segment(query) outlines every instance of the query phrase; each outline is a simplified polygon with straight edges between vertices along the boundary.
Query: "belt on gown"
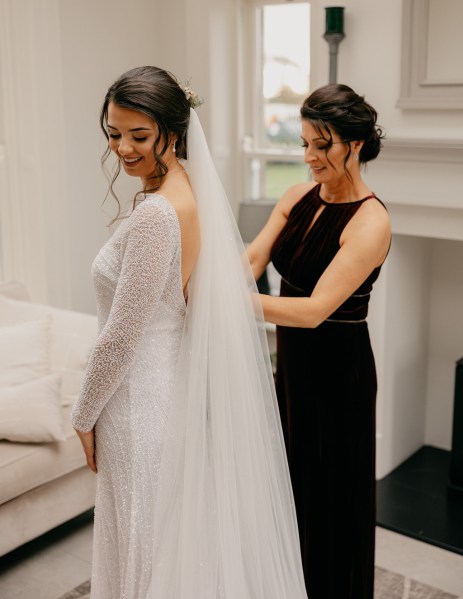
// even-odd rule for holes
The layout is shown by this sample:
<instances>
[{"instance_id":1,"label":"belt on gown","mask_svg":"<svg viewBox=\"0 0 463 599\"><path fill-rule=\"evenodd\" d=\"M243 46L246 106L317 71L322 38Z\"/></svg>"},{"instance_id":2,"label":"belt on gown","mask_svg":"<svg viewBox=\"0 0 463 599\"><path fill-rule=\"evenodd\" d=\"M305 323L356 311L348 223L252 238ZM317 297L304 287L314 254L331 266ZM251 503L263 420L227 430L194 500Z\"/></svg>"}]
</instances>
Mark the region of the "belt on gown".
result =
<instances>
[{"instance_id":1,"label":"belt on gown","mask_svg":"<svg viewBox=\"0 0 463 599\"><path fill-rule=\"evenodd\" d=\"M368 305L371 290L365 293L359 293L353 294L333 313L323 322L328 322L346 324L358 324L365 323L368 310ZM281 290L280 295L286 297L310 297L311 293L301 288L294 285L282 276L281 281Z\"/></svg>"}]
</instances>

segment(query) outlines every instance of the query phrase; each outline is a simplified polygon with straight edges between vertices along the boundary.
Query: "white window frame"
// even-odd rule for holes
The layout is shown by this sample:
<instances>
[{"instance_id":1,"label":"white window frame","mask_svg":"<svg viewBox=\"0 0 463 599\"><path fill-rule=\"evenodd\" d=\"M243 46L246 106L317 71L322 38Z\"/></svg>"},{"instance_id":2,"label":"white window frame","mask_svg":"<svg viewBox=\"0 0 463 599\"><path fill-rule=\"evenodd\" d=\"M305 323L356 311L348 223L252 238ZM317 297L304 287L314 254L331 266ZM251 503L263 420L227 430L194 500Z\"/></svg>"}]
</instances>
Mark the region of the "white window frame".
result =
<instances>
[{"instance_id":1,"label":"white window frame","mask_svg":"<svg viewBox=\"0 0 463 599\"><path fill-rule=\"evenodd\" d=\"M265 6L275 4L285 4L284 0L245 0L243 4L243 21L242 34L245 51L243 55L247 58L247 64L242 65L244 84L244 95L242 103L244 114L244 134L242 142L243 156L243 175L242 179L244 184L243 197L247 200L263 200L268 201L277 199L264 197L266 164L273 162L302 163L304 154L303 149L289 149L265 148L263 143L264 135L262 114L264 106L261 92L263 83L262 63L262 20L258 20L259 15L263 14L256 9ZM257 160L260 164L259 176L257 182L252 175L252 162ZM311 4L311 0L292 0L291 4L300 3ZM252 110L247 109L248 102L252 102ZM311 5L311 20L313 13Z\"/></svg>"}]
</instances>

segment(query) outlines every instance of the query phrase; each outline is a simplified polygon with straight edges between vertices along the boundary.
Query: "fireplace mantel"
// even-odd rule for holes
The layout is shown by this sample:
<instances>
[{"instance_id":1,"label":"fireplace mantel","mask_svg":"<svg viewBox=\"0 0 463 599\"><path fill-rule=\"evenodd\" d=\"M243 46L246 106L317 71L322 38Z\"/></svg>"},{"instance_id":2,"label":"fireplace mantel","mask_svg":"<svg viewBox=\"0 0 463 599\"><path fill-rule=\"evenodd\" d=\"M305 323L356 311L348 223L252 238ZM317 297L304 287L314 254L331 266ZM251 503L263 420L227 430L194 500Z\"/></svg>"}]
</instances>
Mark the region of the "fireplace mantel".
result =
<instances>
[{"instance_id":1,"label":"fireplace mantel","mask_svg":"<svg viewBox=\"0 0 463 599\"><path fill-rule=\"evenodd\" d=\"M426 443L449 450L451 437L454 370L455 361L463 355L463 320L460 313L463 300L463 281L462 277L463 247L459 242L463 241L463 140L392 137L387 139L378 159L368 165L365 175L367 183L385 203L390 214L394 236L390 254L373 294L369 319L378 370L378 474L381 478Z\"/></svg>"},{"instance_id":2,"label":"fireplace mantel","mask_svg":"<svg viewBox=\"0 0 463 599\"><path fill-rule=\"evenodd\" d=\"M463 140L453 139L409 138L392 137L384 139L384 146L380 155L380 160L384 159L389 160L401 160L419 162L444 163L452 163L463 164Z\"/></svg>"},{"instance_id":3,"label":"fireplace mantel","mask_svg":"<svg viewBox=\"0 0 463 599\"><path fill-rule=\"evenodd\" d=\"M384 140L384 146L378 159L369 165L366 172L366 178L369 184L387 205L390 213L394 233L437 239L463 240L463 140L412 138L392 138Z\"/></svg>"}]
</instances>

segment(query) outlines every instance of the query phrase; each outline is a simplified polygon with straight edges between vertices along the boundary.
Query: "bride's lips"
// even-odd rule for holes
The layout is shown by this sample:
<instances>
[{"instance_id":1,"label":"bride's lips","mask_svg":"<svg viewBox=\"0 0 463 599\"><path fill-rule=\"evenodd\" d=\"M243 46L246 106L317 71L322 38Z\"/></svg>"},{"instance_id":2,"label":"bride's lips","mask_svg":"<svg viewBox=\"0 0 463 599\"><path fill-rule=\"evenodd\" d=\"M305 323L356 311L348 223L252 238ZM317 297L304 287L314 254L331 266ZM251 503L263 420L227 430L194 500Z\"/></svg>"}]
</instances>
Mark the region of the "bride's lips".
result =
<instances>
[{"instance_id":1,"label":"bride's lips","mask_svg":"<svg viewBox=\"0 0 463 599\"><path fill-rule=\"evenodd\" d=\"M125 157L121 157L121 158L123 162L126 167L131 168L137 165L142 159L142 157L130 158Z\"/></svg>"}]
</instances>

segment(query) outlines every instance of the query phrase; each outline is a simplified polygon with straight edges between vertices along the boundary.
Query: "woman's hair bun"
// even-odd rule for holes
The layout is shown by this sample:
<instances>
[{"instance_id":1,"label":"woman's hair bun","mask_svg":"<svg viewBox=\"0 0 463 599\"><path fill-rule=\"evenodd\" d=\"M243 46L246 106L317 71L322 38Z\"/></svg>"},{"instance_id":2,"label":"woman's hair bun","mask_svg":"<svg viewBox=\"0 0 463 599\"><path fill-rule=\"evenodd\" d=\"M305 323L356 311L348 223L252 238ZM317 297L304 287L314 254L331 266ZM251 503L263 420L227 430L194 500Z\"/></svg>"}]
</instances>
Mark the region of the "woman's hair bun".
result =
<instances>
[{"instance_id":1,"label":"woman's hair bun","mask_svg":"<svg viewBox=\"0 0 463 599\"><path fill-rule=\"evenodd\" d=\"M360 162L365 163L377 157L380 151L384 137L384 131L377 123L377 111L350 87L342 84L329 84L314 91L304 102L301 108L301 117L312 122L319 131L329 131L329 127L338 134L342 140L351 141L364 141L359 157Z\"/></svg>"}]
</instances>

